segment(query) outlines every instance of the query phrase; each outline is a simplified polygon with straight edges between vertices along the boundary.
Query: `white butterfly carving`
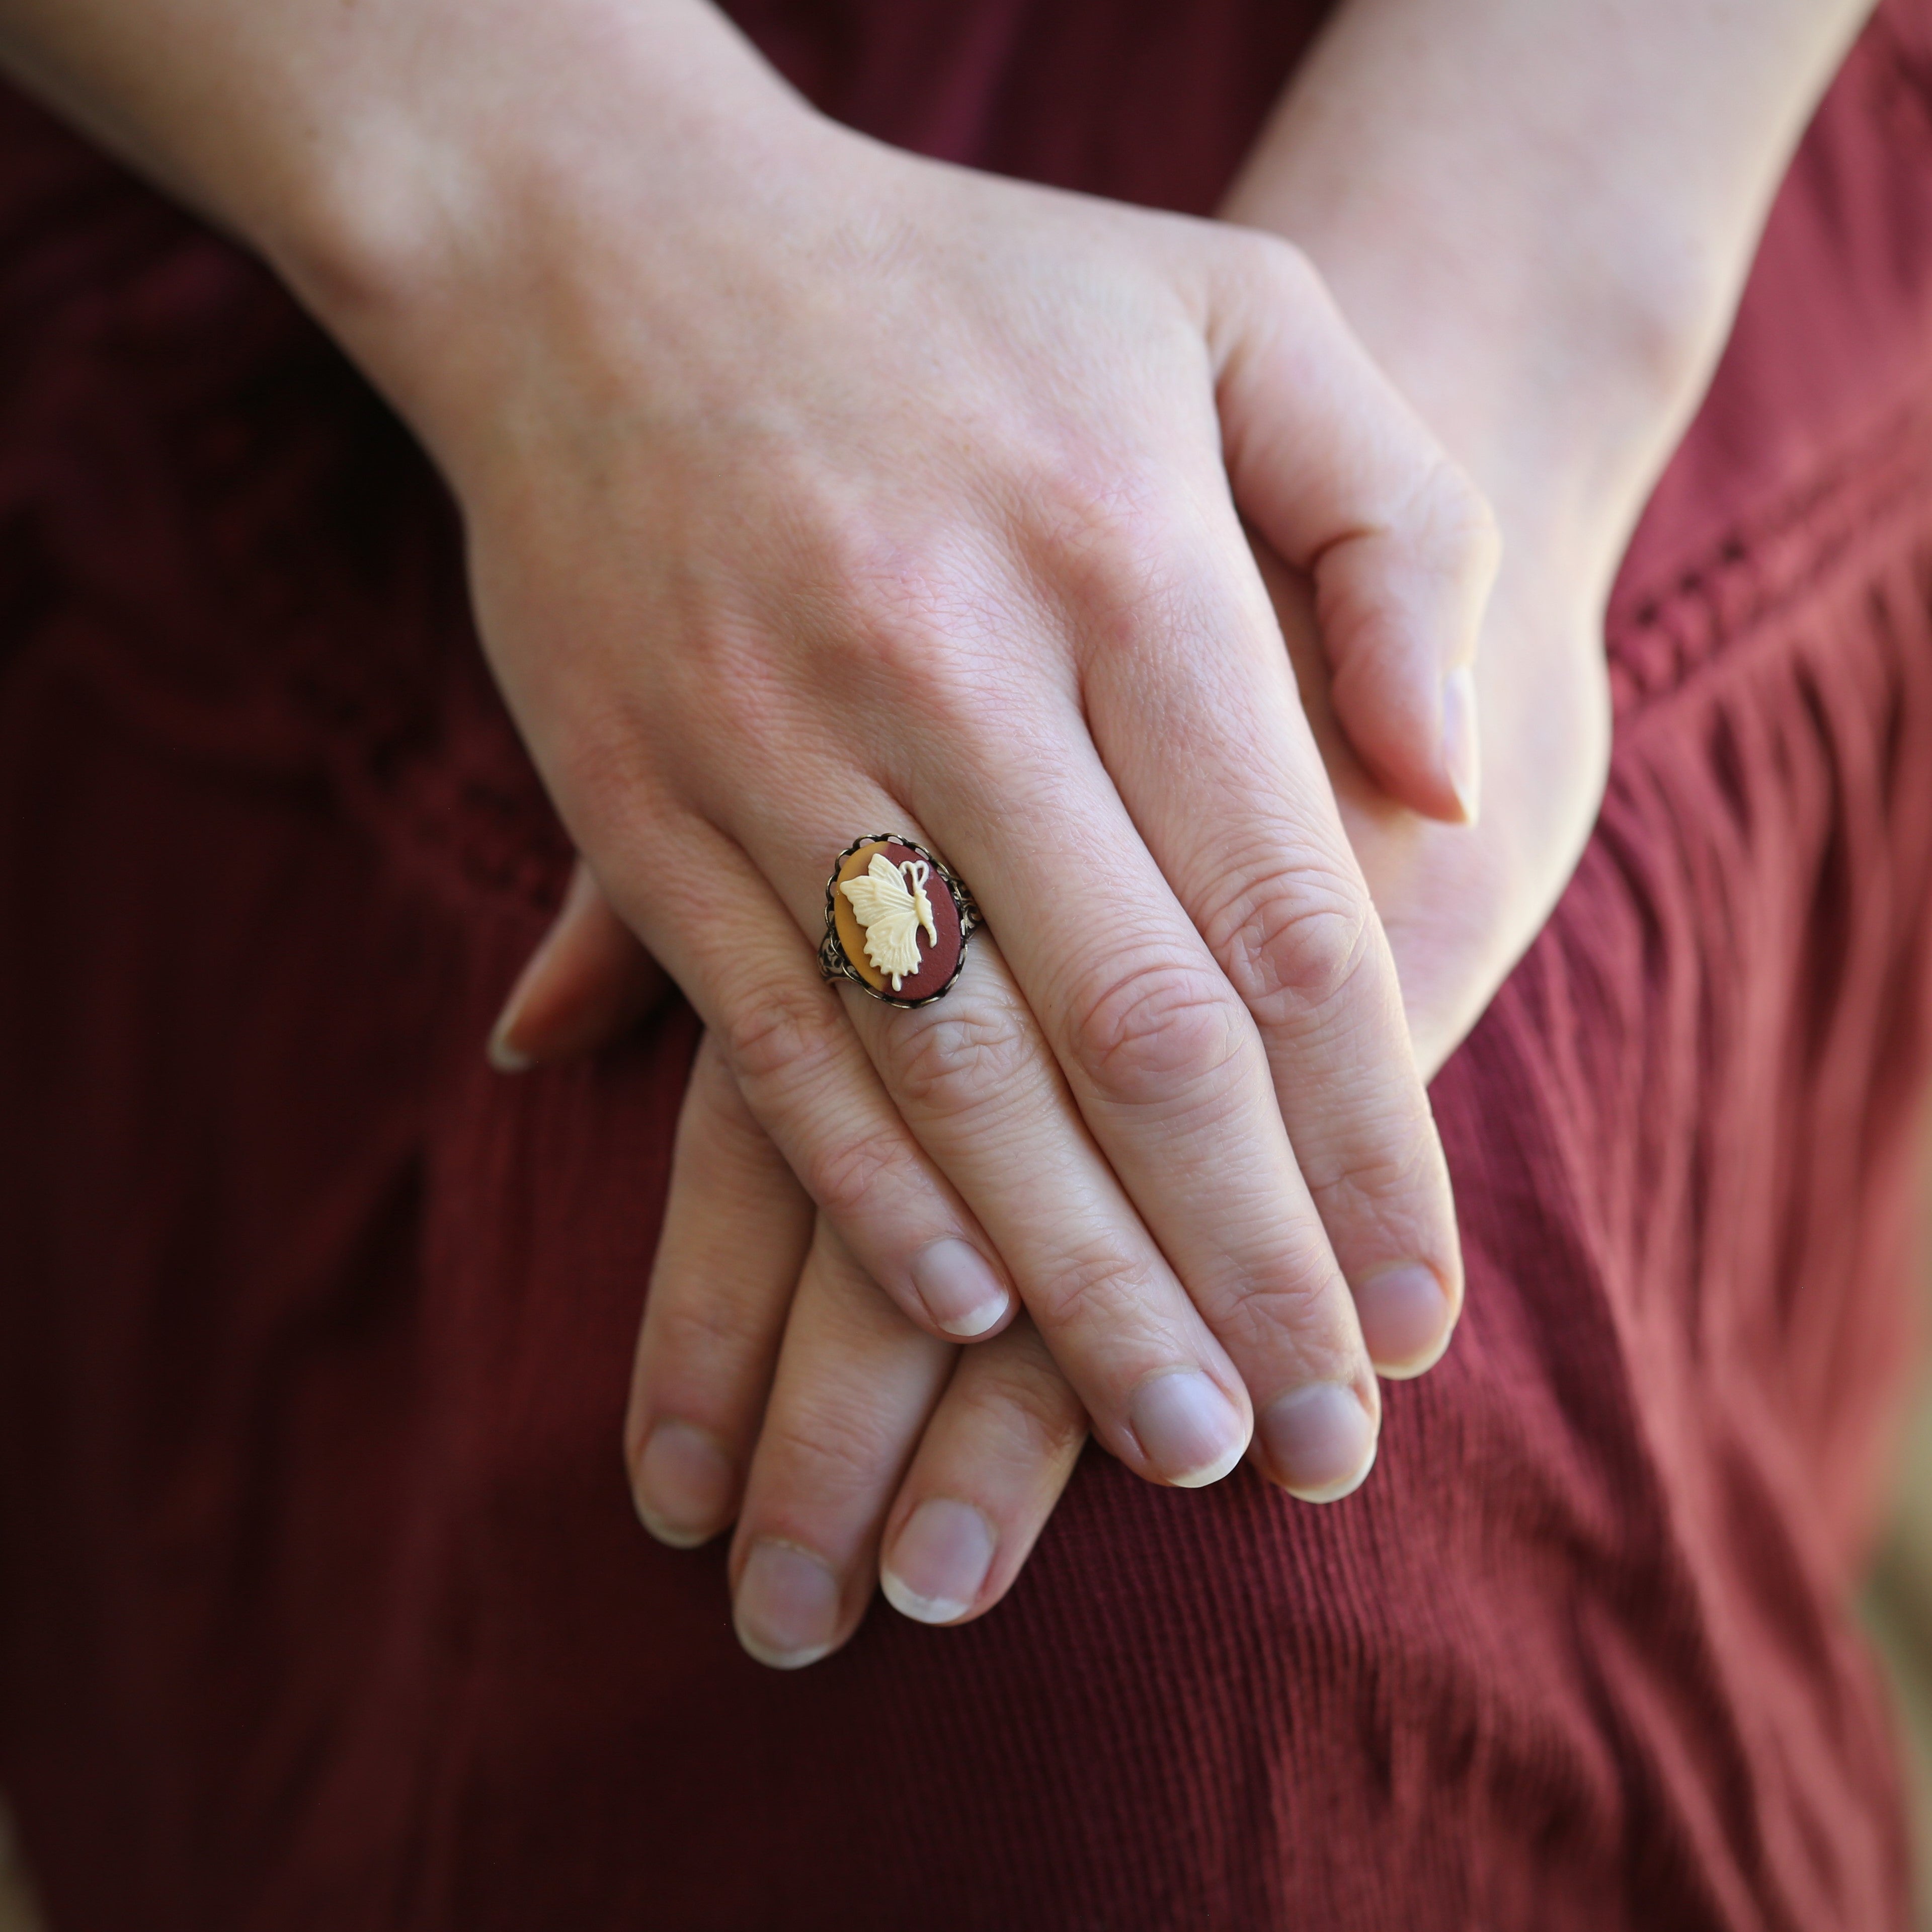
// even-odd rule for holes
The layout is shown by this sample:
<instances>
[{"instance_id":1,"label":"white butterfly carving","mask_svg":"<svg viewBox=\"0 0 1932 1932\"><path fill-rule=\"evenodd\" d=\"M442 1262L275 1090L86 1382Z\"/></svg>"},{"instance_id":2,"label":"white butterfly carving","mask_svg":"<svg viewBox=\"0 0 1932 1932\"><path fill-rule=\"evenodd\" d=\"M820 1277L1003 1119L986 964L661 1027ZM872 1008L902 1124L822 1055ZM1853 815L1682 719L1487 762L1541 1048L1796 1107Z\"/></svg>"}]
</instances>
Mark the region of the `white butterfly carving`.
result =
<instances>
[{"instance_id":1,"label":"white butterfly carving","mask_svg":"<svg viewBox=\"0 0 1932 1932\"><path fill-rule=\"evenodd\" d=\"M903 978L917 971L921 963L916 932L922 926L930 944L937 946L937 934L930 903L924 889L930 868L924 861L908 860L896 866L883 851L874 853L866 874L840 885L866 934L866 954L874 966L891 979L892 991L899 992Z\"/></svg>"}]
</instances>

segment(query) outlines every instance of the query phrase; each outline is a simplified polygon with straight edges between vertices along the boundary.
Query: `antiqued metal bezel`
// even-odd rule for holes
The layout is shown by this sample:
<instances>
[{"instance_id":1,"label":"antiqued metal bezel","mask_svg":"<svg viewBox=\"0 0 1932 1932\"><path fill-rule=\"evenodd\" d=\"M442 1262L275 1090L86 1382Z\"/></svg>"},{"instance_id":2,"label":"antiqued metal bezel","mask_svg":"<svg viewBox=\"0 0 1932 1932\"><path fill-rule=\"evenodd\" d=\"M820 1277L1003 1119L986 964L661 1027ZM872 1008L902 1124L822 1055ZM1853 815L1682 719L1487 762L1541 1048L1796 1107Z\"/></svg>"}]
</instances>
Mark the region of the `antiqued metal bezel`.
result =
<instances>
[{"instance_id":1,"label":"antiqued metal bezel","mask_svg":"<svg viewBox=\"0 0 1932 1932\"><path fill-rule=\"evenodd\" d=\"M916 841L898 833L875 832L855 839L835 858L826 884L824 932L818 954L821 974L827 981L848 980L870 997L897 1010L910 1010L931 1004L950 994L964 969L970 936L983 922L975 900L962 881L934 853ZM878 844L899 844L916 854L932 867L931 876L942 880L953 902L961 929L958 955L952 972L943 986L916 1000L906 1000L873 986L849 959L838 934L836 922L836 896L839 873L847 860L866 846Z\"/></svg>"}]
</instances>

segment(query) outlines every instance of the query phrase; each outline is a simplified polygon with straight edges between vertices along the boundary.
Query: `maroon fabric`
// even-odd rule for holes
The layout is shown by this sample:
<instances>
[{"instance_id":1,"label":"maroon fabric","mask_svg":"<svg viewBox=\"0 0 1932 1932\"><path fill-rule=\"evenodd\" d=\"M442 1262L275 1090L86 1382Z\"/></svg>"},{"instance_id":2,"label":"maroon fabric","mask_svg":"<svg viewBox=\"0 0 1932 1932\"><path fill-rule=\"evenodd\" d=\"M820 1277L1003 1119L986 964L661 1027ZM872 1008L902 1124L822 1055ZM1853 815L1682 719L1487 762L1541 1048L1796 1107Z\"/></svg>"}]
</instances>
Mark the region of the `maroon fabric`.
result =
<instances>
[{"instance_id":1,"label":"maroon fabric","mask_svg":"<svg viewBox=\"0 0 1932 1932\"><path fill-rule=\"evenodd\" d=\"M1618 740L1602 824L1551 926L1436 1088L1468 1246L1468 1314L1444 1365L1390 1392L1379 1467L1348 1502L1310 1510L1240 1474L1207 1494L1159 1492L1090 1454L1009 1604L966 1630L934 1634L877 1609L847 1652L797 1676L761 1670L731 1640L720 1553L661 1550L632 1520L616 1453L623 1386L692 1026L673 1007L598 1064L500 1081L479 1055L487 1022L561 885L567 855L474 652L451 517L407 440L262 274L22 106L0 114L0 1772L59 1928L1883 1928L1906 1922L1904 1836L1882 1703L1846 1610L1914 1342L1902 1262L1932 974L1932 32L1893 6L1853 54L1783 193L1717 387L1638 534L1612 611ZM1204 208L1247 140L1309 24L1278 1L769 0L744 17L789 73L848 118L934 152L1150 201Z\"/></svg>"}]
</instances>

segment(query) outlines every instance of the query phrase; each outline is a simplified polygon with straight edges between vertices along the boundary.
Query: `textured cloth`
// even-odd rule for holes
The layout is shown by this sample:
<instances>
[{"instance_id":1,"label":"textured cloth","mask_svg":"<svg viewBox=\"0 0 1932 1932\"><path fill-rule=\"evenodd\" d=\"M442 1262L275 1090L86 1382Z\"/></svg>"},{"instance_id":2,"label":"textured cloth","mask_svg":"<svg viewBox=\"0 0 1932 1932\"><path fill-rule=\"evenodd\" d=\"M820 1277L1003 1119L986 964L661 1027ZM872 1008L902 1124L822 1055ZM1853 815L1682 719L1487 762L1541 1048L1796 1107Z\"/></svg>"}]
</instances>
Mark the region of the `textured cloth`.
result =
<instances>
[{"instance_id":1,"label":"textured cloth","mask_svg":"<svg viewBox=\"0 0 1932 1932\"><path fill-rule=\"evenodd\" d=\"M1848 1611L1916 1337L1903 1266L1932 970L1932 29L1894 6L1864 34L1780 197L1725 364L1636 539L1612 604L1616 755L1602 822L1550 926L1434 1087L1467 1241L1468 1313L1441 1367L1392 1388L1374 1478L1340 1506L1307 1509L1242 1472L1205 1493L1160 1491L1090 1451L1008 1604L964 1630L933 1633L877 1607L845 1652L794 1676L752 1664L730 1633L722 1553L660 1549L632 1518L617 1451L626 1378L694 1026L674 1004L599 1062L501 1081L480 1057L487 1024L561 889L569 856L474 650L453 517L410 440L262 272L20 103L0 109L0 1767L58 1932L527 1932L1298 1928L1890 1928L1906 1922L1905 1850L1886 1716ZM928 152L1151 202L1204 210L1232 170L1312 23L1281 0L772 0L740 16L785 70L837 115Z\"/></svg>"}]
</instances>

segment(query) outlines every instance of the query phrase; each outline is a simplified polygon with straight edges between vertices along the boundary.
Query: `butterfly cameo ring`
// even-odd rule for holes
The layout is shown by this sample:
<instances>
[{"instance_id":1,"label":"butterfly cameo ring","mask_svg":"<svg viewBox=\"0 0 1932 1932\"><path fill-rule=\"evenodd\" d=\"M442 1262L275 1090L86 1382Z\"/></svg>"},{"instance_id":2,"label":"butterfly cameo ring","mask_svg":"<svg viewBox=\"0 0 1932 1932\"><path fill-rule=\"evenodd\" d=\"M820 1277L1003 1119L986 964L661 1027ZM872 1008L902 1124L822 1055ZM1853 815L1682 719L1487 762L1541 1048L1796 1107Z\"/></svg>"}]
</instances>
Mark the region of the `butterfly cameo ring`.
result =
<instances>
[{"instance_id":1,"label":"butterfly cameo ring","mask_svg":"<svg viewBox=\"0 0 1932 1932\"><path fill-rule=\"evenodd\" d=\"M826 886L824 932L819 950L819 966L824 979L851 980L874 997L895 1006L916 1007L938 1000L951 990L964 968L968 940L982 922L976 903L964 884L926 848L897 835L879 833L859 838L840 854Z\"/></svg>"}]
</instances>

